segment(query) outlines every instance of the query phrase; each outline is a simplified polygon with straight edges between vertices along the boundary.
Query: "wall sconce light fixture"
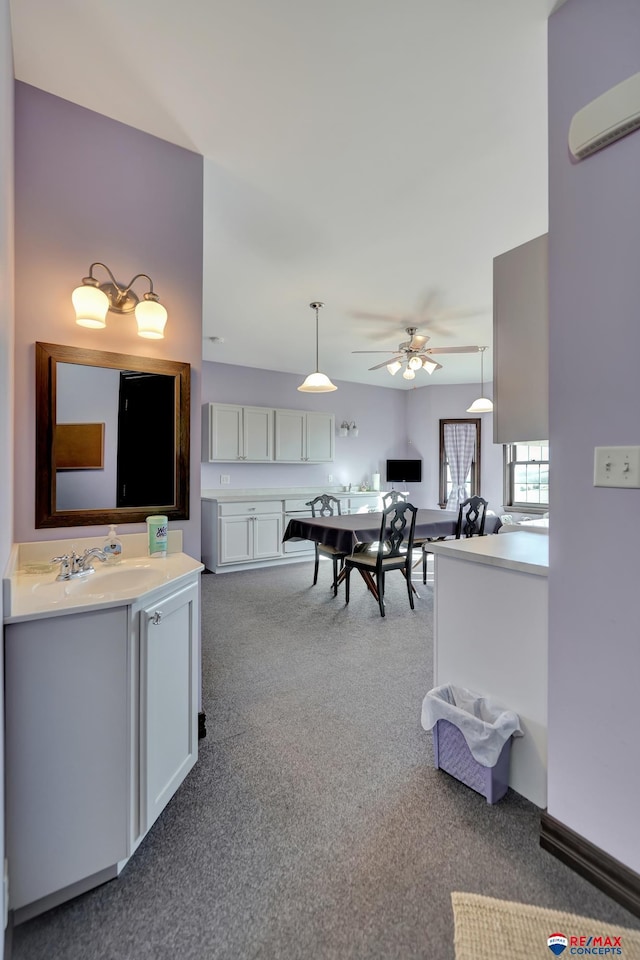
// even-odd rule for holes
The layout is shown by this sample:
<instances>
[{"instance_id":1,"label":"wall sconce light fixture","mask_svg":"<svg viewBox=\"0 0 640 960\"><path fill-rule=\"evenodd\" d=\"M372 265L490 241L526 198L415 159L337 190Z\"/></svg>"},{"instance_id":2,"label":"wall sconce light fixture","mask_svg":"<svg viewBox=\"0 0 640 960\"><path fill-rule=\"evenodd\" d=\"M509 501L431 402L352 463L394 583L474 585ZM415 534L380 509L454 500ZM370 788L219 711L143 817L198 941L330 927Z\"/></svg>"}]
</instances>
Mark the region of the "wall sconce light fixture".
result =
<instances>
[{"instance_id":1,"label":"wall sconce light fixture","mask_svg":"<svg viewBox=\"0 0 640 960\"><path fill-rule=\"evenodd\" d=\"M359 433L359 430L355 422L351 422L343 421L340 426L338 434L341 437L346 437L348 436L357 437Z\"/></svg>"},{"instance_id":2,"label":"wall sconce light fixture","mask_svg":"<svg viewBox=\"0 0 640 960\"><path fill-rule=\"evenodd\" d=\"M164 329L167 319L167 310L160 304L158 295L154 292L152 279L147 275L142 273L136 274L126 286L118 282L109 268L101 262L93 262L90 267L89 276L84 278L81 285L72 292L72 300L76 313L76 324L93 329L103 329L106 325L106 315L109 310L124 314L135 312L139 336L150 339L164 339ZM131 287L140 277L148 280L150 289L143 296L141 301ZM95 267L102 267L110 277L109 281L102 283L92 275Z\"/></svg>"}]
</instances>

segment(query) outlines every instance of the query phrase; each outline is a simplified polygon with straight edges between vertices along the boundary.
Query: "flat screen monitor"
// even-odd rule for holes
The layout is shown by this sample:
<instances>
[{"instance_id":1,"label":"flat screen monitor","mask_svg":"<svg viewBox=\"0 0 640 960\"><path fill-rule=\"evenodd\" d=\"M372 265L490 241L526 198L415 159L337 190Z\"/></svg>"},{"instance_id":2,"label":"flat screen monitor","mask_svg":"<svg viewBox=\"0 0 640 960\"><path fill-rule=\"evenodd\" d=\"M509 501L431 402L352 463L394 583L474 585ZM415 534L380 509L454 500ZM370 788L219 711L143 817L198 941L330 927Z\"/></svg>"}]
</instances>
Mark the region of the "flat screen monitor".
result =
<instances>
[{"instance_id":1,"label":"flat screen monitor","mask_svg":"<svg viewBox=\"0 0 640 960\"><path fill-rule=\"evenodd\" d=\"M405 460L387 459L386 481L390 483L417 483L421 482L422 476L422 459L407 459Z\"/></svg>"}]
</instances>

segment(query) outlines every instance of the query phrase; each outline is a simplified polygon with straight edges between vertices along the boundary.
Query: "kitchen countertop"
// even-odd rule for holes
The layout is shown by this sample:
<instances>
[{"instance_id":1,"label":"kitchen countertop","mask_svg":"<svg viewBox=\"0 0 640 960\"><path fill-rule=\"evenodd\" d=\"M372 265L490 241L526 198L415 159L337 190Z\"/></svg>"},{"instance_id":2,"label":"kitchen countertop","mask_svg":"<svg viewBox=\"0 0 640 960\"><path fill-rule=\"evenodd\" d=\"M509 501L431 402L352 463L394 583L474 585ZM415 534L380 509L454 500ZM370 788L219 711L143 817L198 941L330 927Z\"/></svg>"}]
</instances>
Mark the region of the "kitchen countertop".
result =
<instances>
[{"instance_id":1,"label":"kitchen countertop","mask_svg":"<svg viewBox=\"0 0 640 960\"><path fill-rule=\"evenodd\" d=\"M547 536L532 536L530 532L514 531L505 536L495 535L439 542L435 542L429 545L429 551L442 557L495 566L545 577L548 573L548 562L549 542Z\"/></svg>"},{"instance_id":2,"label":"kitchen countertop","mask_svg":"<svg viewBox=\"0 0 640 960\"><path fill-rule=\"evenodd\" d=\"M238 502L250 500L254 501L267 500L281 500L306 497L310 499L318 495L319 488L317 486L310 488L259 488L242 490L238 489L226 490L219 489L201 490L201 500L215 500L221 502ZM377 496L386 491L359 491L355 490L346 491L339 487L324 487L321 492L330 494L338 498Z\"/></svg>"}]
</instances>

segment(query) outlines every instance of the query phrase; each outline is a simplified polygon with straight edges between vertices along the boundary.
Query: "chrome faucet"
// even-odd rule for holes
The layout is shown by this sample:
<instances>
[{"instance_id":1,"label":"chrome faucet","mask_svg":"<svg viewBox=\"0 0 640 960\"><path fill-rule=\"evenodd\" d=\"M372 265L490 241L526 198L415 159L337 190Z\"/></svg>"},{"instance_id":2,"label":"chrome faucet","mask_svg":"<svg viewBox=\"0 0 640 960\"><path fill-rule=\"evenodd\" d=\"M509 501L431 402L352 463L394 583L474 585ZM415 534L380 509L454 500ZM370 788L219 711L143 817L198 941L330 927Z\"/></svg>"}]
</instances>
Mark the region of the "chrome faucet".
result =
<instances>
[{"instance_id":1,"label":"chrome faucet","mask_svg":"<svg viewBox=\"0 0 640 960\"><path fill-rule=\"evenodd\" d=\"M94 572L93 564L93 560L97 559L103 562L107 562L107 556L101 548L93 547L85 550L83 555L78 562L81 568L82 572L86 574Z\"/></svg>"},{"instance_id":2,"label":"chrome faucet","mask_svg":"<svg viewBox=\"0 0 640 960\"><path fill-rule=\"evenodd\" d=\"M94 572L93 563L93 559L98 559L102 562L107 561L107 556L101 548L96 547L92 547L85 550L83 556L78 556L73 549L71 554L63 555L52 558L51 562L58 562L62 565L56 580L63 581L78 577L86 576Z\"/></svg>"}]
</instances>

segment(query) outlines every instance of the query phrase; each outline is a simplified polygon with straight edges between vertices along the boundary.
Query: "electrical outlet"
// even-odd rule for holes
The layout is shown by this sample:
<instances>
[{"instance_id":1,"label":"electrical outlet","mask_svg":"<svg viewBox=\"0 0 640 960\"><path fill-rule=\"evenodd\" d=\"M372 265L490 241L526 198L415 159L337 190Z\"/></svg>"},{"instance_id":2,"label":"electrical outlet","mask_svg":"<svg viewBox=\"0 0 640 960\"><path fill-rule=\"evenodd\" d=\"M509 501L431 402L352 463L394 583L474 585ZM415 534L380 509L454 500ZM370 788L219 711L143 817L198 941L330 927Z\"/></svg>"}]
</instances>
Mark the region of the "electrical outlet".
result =
<instances>
[{"instance_id":1,"label":"electrical outlet","mask_svg":"<svg viewBox=\"0 0 640 960\"><path fill-rule=\"evenodd\" d=\"M594 486L640 488L640 446L610 446L608 447L596 447L594 451Z\"/></svg>"},{"instance_id":2,"label":"electrical outlet","mask_svg":"<svg viewBox=\"0 0 640 960\"><path fill-rule=\"evenodd\" d=\"M333 482L333 476L332 474L328 474L327 476L327 480L329 483Z\"/></svg>"},{"instance_id":3,"label":"electrical outlet","mask_svg":"<svg viewBox=\"0 0 640 960\"><path fill-rule=\"evenodd\" d=\"M230 475L226 474L221 474L220 477L220 481L221 485L228 485L230 482Z\"/></svg>"}]
</instances>

